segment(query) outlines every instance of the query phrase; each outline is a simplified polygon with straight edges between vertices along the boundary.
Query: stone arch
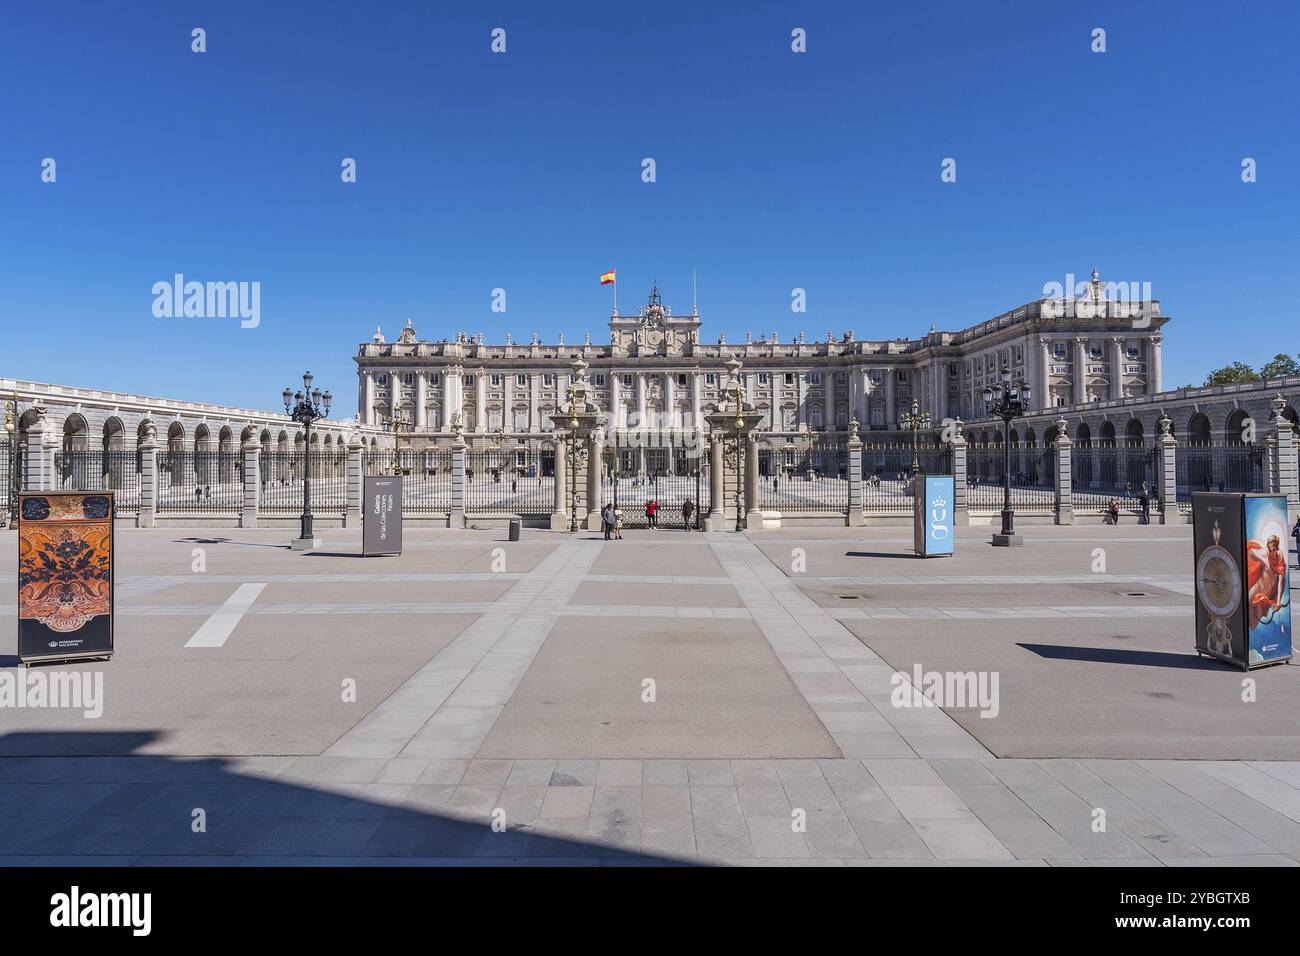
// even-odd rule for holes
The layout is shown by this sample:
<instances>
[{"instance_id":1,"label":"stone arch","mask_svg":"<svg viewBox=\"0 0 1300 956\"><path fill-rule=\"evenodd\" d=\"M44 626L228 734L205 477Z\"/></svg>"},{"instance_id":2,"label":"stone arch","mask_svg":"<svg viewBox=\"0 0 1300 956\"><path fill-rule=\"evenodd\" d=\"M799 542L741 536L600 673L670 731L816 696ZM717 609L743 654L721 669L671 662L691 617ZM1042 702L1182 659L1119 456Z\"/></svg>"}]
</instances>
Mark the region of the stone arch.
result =
<instances>
[{"instance_id":1,"label":"stone arch","mask_svg":"<svg viewBox=\"0 0 1300 956\"><path fill-rule=\"evenodd\" d=\"M1239 447L1247 443L1243 440L1246 429L1246 424L1251 415L1244 409L1236 408L1225 419L1224 444L1230 446Z\"/></svg>"},{"instance_id":2,"label":"stone arch","mask_svg":"<svg viewBox=\"0 0 1300 956\"><path fill-rule=\"evenodd\" d=\"M1076 431L1075 444L1081 448L1090 448L1092 441L1091 427L1086 423L1081 423Z\"/></svg>"},{"instance_id":3,"label":"stone arch","mask_svg":"<svg viewBox=\"0 0 1300 956\"><path fill-rule=\"evenodd\" d=\"M1107 420L1102 423L1100 431L1100 447L1107 448L1114 448L1117 444L1117 439L1115 427L1113 422Z\"/></svg>"},{"instance_id":4,"label":"stone arch","mask_svg":"<svg viewBox=\"0 0 1300 956\"><path fill-rule=\"evenodd\" d=\"M89 449L89 429L85 418L80 413L74 413L67 416L63 422L62 437L62 447L65 452L74 451L84 451Z\"/></svg>"},{"instance_id":5,"label":"stone arch","mask_svg":"<svg viewBox=\"0 0 1300 956\"><path fill-rule=\"evenodd\" d=\"M1140 448L1144 446L1145 442L1145 434L1143 424L1138 418L1135 417L1130 419L1125 428L1125 443L1126 447L1135 448Z\"/></svg>"},{"instance_id":6,"label":"stone arch","mask_svg":"<svg viewBox=\"0 0 1300 956\"><path fill-rule=\"evenodd\" d=\"M1212 443L1210 422L1207 416L1201 412L1196 412L1188 419L1188 446L1193 447L1208 447Z\"/></svg>"}]
</instances>

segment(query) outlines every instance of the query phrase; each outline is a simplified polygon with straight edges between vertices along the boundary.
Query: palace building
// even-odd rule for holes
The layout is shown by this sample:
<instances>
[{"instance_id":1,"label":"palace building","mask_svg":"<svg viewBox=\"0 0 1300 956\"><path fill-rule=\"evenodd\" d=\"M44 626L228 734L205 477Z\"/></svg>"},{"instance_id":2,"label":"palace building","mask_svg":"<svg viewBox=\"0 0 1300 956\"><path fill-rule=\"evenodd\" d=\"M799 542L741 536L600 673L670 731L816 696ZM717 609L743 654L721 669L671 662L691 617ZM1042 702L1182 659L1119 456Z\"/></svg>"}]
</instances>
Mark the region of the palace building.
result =
<instances>
[{"instance_id":1,"label":"palace building","mask_svg":"<svg viewBox=\"0 0 1300 956\"><path fill-rule=\"evenodd\" d=\"M936 424L946 418L982 419L981 389L1007 366L1016 380L1031 384L1035 405L1043 410L1151 396L1161 390L1162 317L1158 300L1133 301L1118 298L1095 271L1080 297L1042 298L958 331L931 331L922 338L859 339L852 332L784 341L775 333L743 342L705 341L698 309L679 315L663 303L656 287L635 314L611 312L608 344L541 342L535 334L529 342L486 343L481 335L462 333L435 341L422 340L409 322L392 343L379 331L357 352L359 421L364 427L396 422L404 443L414 447L450 444L456 422L471 444L502 435L530 445L552 430L556 410L567 408L573 361L587 362L587 386L607 418L607 431L703 432L707 416L731 395L727 361L738 358L745 400L761 413L760 431L789 435L849 431L854 421L862 434L893 431L913 403Z\"/></svg>"}]
</instances>

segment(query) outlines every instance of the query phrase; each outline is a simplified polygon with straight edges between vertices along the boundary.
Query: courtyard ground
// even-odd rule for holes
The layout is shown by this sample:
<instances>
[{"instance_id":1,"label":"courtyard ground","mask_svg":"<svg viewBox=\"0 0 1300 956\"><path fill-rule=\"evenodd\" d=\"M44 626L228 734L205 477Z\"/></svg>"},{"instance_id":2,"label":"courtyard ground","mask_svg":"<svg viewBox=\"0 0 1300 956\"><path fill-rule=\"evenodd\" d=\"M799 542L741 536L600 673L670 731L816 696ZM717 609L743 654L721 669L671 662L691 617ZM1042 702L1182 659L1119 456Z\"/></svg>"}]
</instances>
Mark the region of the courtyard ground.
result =
<instances>
[{"instance_id":1,"label":"courtyard ground","mask_svg":"<svg viewBox=\"0 0 1300 956\"><path fill-rule=\"evenodd\" d=\"M117 537L116 653L112 661L58 667L103 672L105 711L95 720L72 710L0 709L0 863L700 862L1126 864L1297 863L1300 851L1300 670L1287 665L1252 672L1256 701L1243 703L1243 673L1194 655L1189 526L1026 526L1023 549L991 549L986 528L960 528L954 558L913 558L909 528L789 529L747 535L630 531L623 542L530 530L514 544L495 531L407 530L403 556L360 559L358 530L326 530L320 552L290 552L285 531L120 530ZM892 676L921 670L997 675L996 717L975 707L896 707ZM16 672L16 605L0 604L0 672ZM0 566L14 580L15 551L5 547Z\"/></svg>"}]
</instances>

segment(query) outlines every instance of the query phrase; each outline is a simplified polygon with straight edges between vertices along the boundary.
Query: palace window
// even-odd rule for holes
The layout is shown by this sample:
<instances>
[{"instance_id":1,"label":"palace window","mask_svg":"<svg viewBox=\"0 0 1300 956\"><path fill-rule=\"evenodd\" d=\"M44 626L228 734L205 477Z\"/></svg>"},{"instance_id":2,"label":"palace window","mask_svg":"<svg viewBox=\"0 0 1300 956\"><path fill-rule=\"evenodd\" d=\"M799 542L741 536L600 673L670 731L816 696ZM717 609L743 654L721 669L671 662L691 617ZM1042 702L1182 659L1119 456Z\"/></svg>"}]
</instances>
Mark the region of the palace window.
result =
<instances>
[{"instance_id":1,"label":"palace window","mask_svg":"<svg viewBox=\"0 0 1300 956\"><path fill-rule=\"evenodd\" d=\"M439 385L440 381L440 375L437 373L432 373L429 377L431 384L435 386Z\"/></svg>"},{"instance_id":2,"label":"palace window","mask_svg":"<svg viewBox=\"0 0 1300 956\"><path fill-rule=\"evenodd\" d=\"M758 381L760 385L765 386L769 384L769 373L759 373L758 377Z\"/></svg>"},{"instance_id":3,"label":"palace window","mask_svg":"<svg viewBox=\"0 0 1300 956\"><path fill-rule=\"evenodd\" d=\"M705 384L711 387L716 386L717 378L716 374L712 373L706 373L705 378Z\"/></svg>"},{"instance_id":4,"label":"palace window","mask_svg":"<svg viewBox=\"0 0 1300 956\"><path fill-rule=\"evenodd\" d=\"M958 364L954 362L949 362L949 375L952 377L957 377L959 373L959 369Z\"/></svg>"},{"instance_id":5,"label":"palace window","mask_svg":"<svg viewBox=\"0 0 1300 956\"><path fill-rule=\"evenodd\" d=\"M629 388L633 387L633 376L629 374L625 374L623 377L623 386Z\"/></svg>"},{"instance_id":6,"label":"palace window","mask_svg":"<svg viewBox=\"0 0 1300 956\"><path fill-rule=\"evenodd\" d=\"M809 373L809 383L814 386L819 386L821 383L821 372L814 371Z\"/></svg>"},{"instance_id":7,"label":"palace window","mask_svg":"<svg viewBox=\"0 0 1300 956\"><path fill-rule=\"evenodd\" d=\"M516 374L516 385L520 387L528 387L528 376L525 374Z\"/></svg>"},{"instance_id":8,"label":"palace window","mask_svg":"<svg viewBox=\"0 0 1300 956\"><path fill-rule=\"evenodd\" d=\"M795 383L795 375L792 373L784 373L784 384L787 386L793 386Z\"/></svg>"},{"instance_id":9,"label":"palace window","mask_svg":"<svg viewBox=\"0 0 1300 956\"><path fill-rule=\"evenodd\" d=\"M500 387L502 383L502 376L499 374L491 374L489 380L490 387Z\"/></svg>"},{"instance_id":10,"label":"palace window","mask_svg":"<svg viewBox=\"0 0 1300 956\"><path fill-rule=\"evenodd\" d=\"M471 386L475 385L475 377L473 373L464 375L464 381L466 385Z\"/></svg>"},{"instance_id":11,"label":"palace window","mask_svg":"<svg viewBox=\"0 0 1300 956\"><path fill-rule=\"evenodd\" d=\"M906 384L908 381L908 372L904 370L899 370L897 373L897 379L898 383L902 384Z\"/></svg>"},{"instance_id":12,"label":"palace window","mask_svg":"<svg viewBox=\"0 0 1300 956\"><path fill-rule=\"evenodd\" d=\"M553 387L554 383L554 374L544 374L542 380L543 386L547 388Z\"/></svg>"},{"instance_id":13,"label":"palace window","mask_svg":"<svg viewBox=\"0 0 1300 956\"><path fill-rule=\"evenodd\" d=\"M414 383L414 373L407 372L403 374L403 383L408 386L413 385Z\"/></svg>"},{"instance_id":14,"label":"palace window","mask_svg":"<svg viewBox=\"0 0 1300 956\"><path fill-rule=\"evenodd\" d=\"M595 385L599 387L604 387L606 383L606 378L603 373L599 373L594 376Z\"/></svg>"},{"instance_id":15,"label":"palace window","mask_svg":"<svg viewBox=\"0 0 1300 956\"><path fill-rule=\"evenodd\" d=\"M685 373L677 375L677 386L684 388L687 386L687 377Z\"/></svg>"},{"instance_id":16,"label":"palace window","mask_svg":"<svg viewBox=\"0 0 1300 956\"><path fill-rule=\"evenodd\" d=\"M377 384L381 386L387 385L388 381L388 377L386 374L382 374L377 377Z\"/></svg>"},{"instance_id":17,"label":"palace window","mask_svg":"<svg viewBox=\"0 0 1300 956\"><path fill-rule=\"evenodd\" d=\"M1053 354L1059 359L1064 359L1066 355L1067 346L1065 342L1061 341L1053 342Z\"/></svg>"},{"instance_id":18,"label":"palace window","mask_svg":"<svg viewBox=\"0 0 1300 956\"><path fill-rule=\"evenodd\" d=\"M844 384L845 380L845 373L841 371L835 373L834 380L836 384Z\"/></svg>"}]
</instances>

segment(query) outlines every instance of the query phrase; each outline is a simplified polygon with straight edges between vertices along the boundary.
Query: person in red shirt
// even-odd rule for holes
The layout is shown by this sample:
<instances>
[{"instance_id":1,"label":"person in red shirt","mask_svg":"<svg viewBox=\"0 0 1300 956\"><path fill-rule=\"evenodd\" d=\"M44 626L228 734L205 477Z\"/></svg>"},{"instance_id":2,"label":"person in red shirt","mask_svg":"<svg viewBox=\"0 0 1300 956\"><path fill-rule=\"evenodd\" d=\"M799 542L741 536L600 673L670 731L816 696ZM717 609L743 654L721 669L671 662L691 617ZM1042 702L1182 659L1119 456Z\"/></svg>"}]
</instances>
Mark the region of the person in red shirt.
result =
<instances>
[{"instance_id":1,"label":"person in red shirt","mask_svg":"<svg viewBox=\"0 0 1300 956\"><path fill-rule=\"evenodd\" d=\"M654 498L647 500L645 507L645 511L649 528L653 529L657 529L657 520L658 502Z\"/></svg>"}]
</instances>

